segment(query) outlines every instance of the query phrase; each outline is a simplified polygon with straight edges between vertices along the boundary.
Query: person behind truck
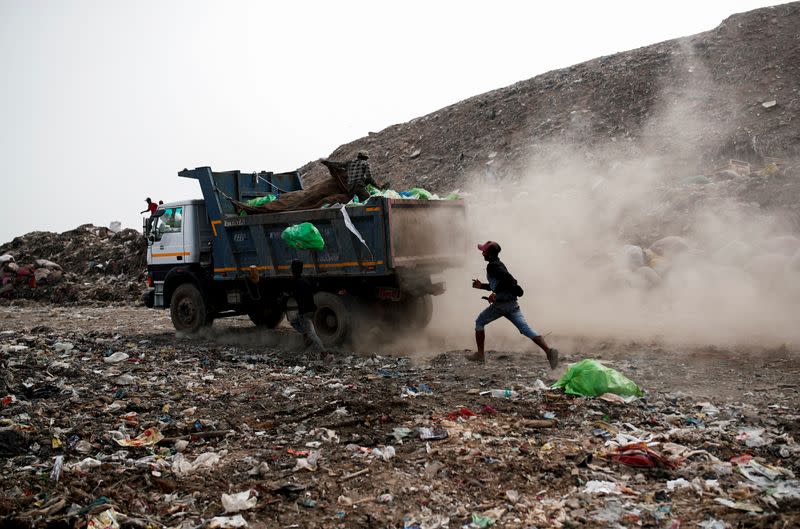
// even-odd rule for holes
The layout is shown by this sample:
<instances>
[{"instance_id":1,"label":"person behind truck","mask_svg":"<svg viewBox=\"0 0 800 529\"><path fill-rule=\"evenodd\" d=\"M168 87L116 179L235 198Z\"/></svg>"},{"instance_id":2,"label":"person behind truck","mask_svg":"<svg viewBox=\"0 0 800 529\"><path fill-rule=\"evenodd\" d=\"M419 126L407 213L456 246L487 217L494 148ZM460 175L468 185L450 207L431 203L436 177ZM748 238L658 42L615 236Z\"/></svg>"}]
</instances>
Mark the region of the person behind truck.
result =
<instances>
[{"instance_id":1,"label":"person behind truck","mask_svg":"<svg viewBox=\"0 0 800 529\"><path fill-rule=\"evenodd\" d=\"M291 264L291 270L293 278L288 296L293 297L297 304L297 314L295 318L290 321L291 326L300 333L302 334L307 343L312 343L318 348L322 359L327 361L332 358L326 350L314 327L313 320L316 309L314 298L315 290L310 281L302 276L304 265L302 260L294 259Z\"/></svg>"},{"instance_id":2,"label":"person behind truck","mask_svg":"<svg viewBox=\"0 0 800 529\"><path fill-rule=\"evenodd\" d=\"M142 214L150 212L150 217L146 219L146 233L149 234L151 230L155 217L155 214L158 208L158 204L152 201L150 197L146 197L145 201L148 205L146 209L139 213Z\"/></svg>"},{"instance_id":3,"label":"person behind truck","mask_svg":"<svg viewBox=\"0 0 800 529\"><path fill-rule=\"evenodd\" d=\"M369 184L381 189L385 188L386 184L378 184L373 178L368 161L369 155L363 151L358 153L356 159L347 162L346 167L347 183L346 181L347 192L352 196L356 196L362 201L368 199L370 195L366 188Z\"/></svg>"},{"instance_id":4,"label":"person behind truck","mask_svg":"<svg viewBox=\"0 0 800 529\"><path fill-rule=\"evenodd\" d=\"M523 290L498 257L502 247L497 242L489 241L477 246L487 263L487 275L488 283L484 283L477 279L473 279L473 288L491 291L490 295L485 298L491 304L480 313L475 322L475 334L478 351L466 357L470 361L485 362L484 344L485 340L485 326L494 320L504 317L511 321L523 335L529 338L545 352L551 369L555 369L558 365L558 349L549 347L545 340L528 325L519 306L517 298L523 294Z\"/></svg>"}]
</instances>

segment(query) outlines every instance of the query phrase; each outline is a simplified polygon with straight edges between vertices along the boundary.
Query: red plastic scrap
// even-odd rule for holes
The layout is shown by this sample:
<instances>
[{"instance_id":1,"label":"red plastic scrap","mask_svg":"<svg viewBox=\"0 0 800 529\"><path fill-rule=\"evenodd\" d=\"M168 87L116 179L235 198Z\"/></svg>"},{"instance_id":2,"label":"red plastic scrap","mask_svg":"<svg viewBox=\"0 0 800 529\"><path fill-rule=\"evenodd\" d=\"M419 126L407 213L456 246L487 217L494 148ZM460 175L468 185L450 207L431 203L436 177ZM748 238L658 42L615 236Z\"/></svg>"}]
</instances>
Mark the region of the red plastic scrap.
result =
<instances>
[{"instance_id":1,"label":"red plastic scrap","mask_svg":"<svg viewBox=\"0 0 800 529\"><path fill-rule=\"evenodd\" d=\"M291 448L290 448L286 450L288 454L300 457L305 457L309 455L309 451L303 450L295 450Z\"/></svg>"},{"instance_id":2,"label":"red plastic scrap","mask_svg":"<svg viewBox=\"0 0 800 529\"><path fill-rule=\"evenodd\" d=\"M457 420L459 418L465 418L474 417L477 415L467 408L461 407L454 411L450 412L446 415L447 419L453 421Z\"/></svg>"},{"instance_id":3,"label":"red plastic scrap","mask_svg":"<svg viewBox=\"0 0 800 529\"><path fill-rule=\"evenodd\" d=\"M748 463L749 461L753 459L753 456L747 453L732 457L730 460L731 463L739 465L744 465Z\"/></svg>"},{"instance_id":4,"label":"red plastic scrap","mask_svg":"<svg viewBox=\"0 0 800 529\"><path fill-rule=\"evenodd\" d=\"M481 414L493 415L499 413L498 410L497 410L492 407L488 405L483 405L480 411Z\"/></svg>"},{"instance_id":5,"label":"red plastic scrap","mask_svg":"<svg viewBox=\"0 0 800 529\"><path fill-rule=\"evenodd\" d=\"M669 459L648 447L646 443L634 443L620 447L609 457L614 461L633 467L640 468L653 468L657 467L668 468L676 468L677 462Z\"/></svg>"}]
</instances>

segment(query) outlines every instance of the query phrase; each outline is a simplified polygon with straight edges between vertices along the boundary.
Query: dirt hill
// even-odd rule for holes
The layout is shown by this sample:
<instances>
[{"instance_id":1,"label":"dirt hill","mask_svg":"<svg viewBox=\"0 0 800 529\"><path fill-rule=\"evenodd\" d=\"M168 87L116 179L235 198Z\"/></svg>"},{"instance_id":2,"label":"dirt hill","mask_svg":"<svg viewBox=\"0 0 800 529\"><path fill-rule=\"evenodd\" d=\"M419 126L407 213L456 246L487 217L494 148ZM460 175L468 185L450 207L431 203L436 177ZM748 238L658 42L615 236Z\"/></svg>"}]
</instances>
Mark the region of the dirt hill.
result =
<instances>
[{"instance_id":1,"label":"dirt hill","mask_svg":"<svg viewBox=\"0 0 800 529\"><path fill-rule=\"evenodd\" d=\"M734 158L763 165L765 157L796 158L800 147L800 123L795 117L800 107L800 38L800 2L733 15L710 31L600 58L544 74L466 100L340 146L329 157L333 159L349 158L360 150L368 150L375 173L389 178L396 189L421 185L440 192L462 187L470 176L490 174L499 178L513 177L528 163L546 155L552 144L569 144L591 157L596 149L613 147L617 155L655 154L674 158L676 170L694 174ZM300 168L306 179L313 181L327 173L317 161Z\"/></svg>"}]
</instances>

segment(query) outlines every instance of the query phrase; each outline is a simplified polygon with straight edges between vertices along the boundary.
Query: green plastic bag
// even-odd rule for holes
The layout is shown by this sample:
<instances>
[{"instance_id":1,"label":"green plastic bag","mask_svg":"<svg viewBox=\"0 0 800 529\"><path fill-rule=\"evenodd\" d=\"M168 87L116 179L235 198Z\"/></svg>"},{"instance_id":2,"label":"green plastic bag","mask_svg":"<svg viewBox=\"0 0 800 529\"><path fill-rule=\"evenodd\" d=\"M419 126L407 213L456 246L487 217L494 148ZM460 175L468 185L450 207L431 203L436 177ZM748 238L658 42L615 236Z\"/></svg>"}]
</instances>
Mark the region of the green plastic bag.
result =
<instances>
[{"instance_id":1,"label":"green plastic bag","mask_svg":"<svg viewBox=\"0 0 800 529\"><path fill-rule=\"evenodd\" d=\"M401 194L391 189L382 190L370 184L366 187L371 196L379 197L383 197L391 199L399 199L403 198Z\"/></svg>"},{"instance_id":2,"label":"green plastic bag","mask_svg":"<svg viewBox=\"0 0 800 529\"><path fill-rule=\"evenodd\" d=\"M422 188L413 188L404 193L404 195L408 195L412 198L423 200L428 200L432 199L432 194L428 191Z\"/></svg>"},{"instance_id":3,"label":"green plastic bag","mask_svg":"<svg viewBox=\"0 0 800 529\"><path fill-rule=\"evenodd\" d=\"M272 194L268 194L268 195L251 199L245 202L248 206L257 207L270 202L276 199L276 195Z\"/></svg>"},{"instance_id":4,"label":"green plastic bag","mask_svg":"<svg viewBox=\"0 0 800 529\"><path fill-rule=\"evenodd\" d=\"M324 241L318 229L311 223L306 222L300 224L291 226L287 228L282 232L281 237L284 242L291 247L304 250L322 250L325 246Z\"/></svg>"},{"instance_id":5,"label":"green plastic bag","mask_svg":"<svg viewBox=\"0 0 800 529\"><path fill-rule=\"evenodd\" d=\"M635 383L614 369L605 366L596 360L587 359L571 365L567 371L552 387L557 388L564 388L565 393L584 396L597 396L607 393L613 393L622 396L640 396L644 394Z\"/></svg>"}]
</instances>

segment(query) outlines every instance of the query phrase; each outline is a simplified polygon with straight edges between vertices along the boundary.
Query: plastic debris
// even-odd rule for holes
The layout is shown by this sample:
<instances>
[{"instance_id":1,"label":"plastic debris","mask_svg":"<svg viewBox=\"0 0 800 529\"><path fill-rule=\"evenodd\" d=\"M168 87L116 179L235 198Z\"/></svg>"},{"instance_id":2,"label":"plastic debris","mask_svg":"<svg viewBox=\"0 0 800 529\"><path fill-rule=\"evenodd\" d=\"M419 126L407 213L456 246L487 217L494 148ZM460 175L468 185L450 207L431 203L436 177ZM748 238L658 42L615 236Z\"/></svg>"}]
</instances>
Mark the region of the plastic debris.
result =
<instances>
[{"instance_id":1,"label":"plastic debris","mask_svg":"<svg viewBox=\"0 0 800 529\"><path fill-rule=\"evenodd\" d=\"M395 438L398 443L402 444L403 439L410 437L414 433L411 429L404 427L397 427L392 430L391 435Z\"/></svg>"},{"instance_id":2,"label":"plastic debris","mask_svg":"<svg viewBox=\"0 0 800 529\"><path fill-rule=\"evenodd\" d=\"M515 391L510 389L493 389L486 391L480 392L481 395L483 395L500 398L514 398L520 395Z\"/></svg>"},{"instance_id":3,"label":"plastic debris","mask_svg":"<svg viewBox=\"0 0 800 529\"><path fill-rule=\"evenodd\" d=\"M255 508L257 503L257 497L254 490L247 490L242 492L231 494L222 494L221 501L224 509L226 513L232 513Z\"/></svg>"},{"instance_id":4,"label":"plastic debris","mask_svg":"<svg viewBox=\"0 0 800 529\"><path fill-rule=\"evenodd\" d=\"M275 200L277 197L273 194L267 194L267 195L250 199L245 202L248 206L256 207L261 206L265 204Z\"/></svg>"},{"instance_id":5,"label":"plastic debris","mask_svg":"<svg viewBox=\"0 0 800 529\"><path fill-rule=\"evenodd\" d=\"M122 362L128 359L129 355L124 352L116 352L105 358L102 360L106 363L117 363Z\"/></svg>"},{"instance_id":6,"label":"plastic debris","mask_svg":"<svg viewBox=\"0 0 800 529\"><path fill-rule=\"evenodd\" d=\"M418 429L421 440L439 440L444 439L448 437L448 432L444 428L438 427L420 427Z\"/></svg>"},{"instance_id":7,"label":"plastic debris","mask_svg":"<svg viewBox=\"0 0 800 529\"><path fill-rule=\"evenodd\" d=\"M53 467L51 471L50 477L50 481L59 482L62 471L64 462L64 455L59 455L55 457L55 458Z\"/></svg>"},{"instance_id":8,"label":"plastic debris","mask_svg":"<svg viewBox=\"0 0 800 529\"><path fill-rule=\"evenodd\" d=\"M734 501L724 498L717 497L713 500L718 503L727 507L738 510L749 512L758 513L763 512L763 508L757 505L747 502L738 501Z\"/></svg>"},{"instance_id":9,"label":"plastic debris","mask_svg":"<svg viewBox=\"0 0 800 529\"><path fill-rule=\"evenodd\" d=\"M247 526L248 524L241 514L236 514L238 515L227 517L214 517L210 519L207 525L208 529L233 529Z\"/></svg>"},{"instance_id":10,"label":"plastic debris","mask_svg":"<svg viewBox=\"0 0 800 529\"><path fill-rule=\"evenodd\" d=\"M281 233L281 239L289 246L297 249L306 250L320 250L324 249L325 245L323 238L318 229L311 223L305 222L300 224L294 225L287 228Z\"/></svg>"},{"instance_id":11,"label":"plastic debris","mask_svg":"<svg viewBox=\"0 0 800 529\"><path fill-rule=\"evenodd\" d=\"M607 393L611 393L622 396L639 396L643 394L636 384L614 369L605 366L596 360L587 359L571 365L567 371L552 387L557 388L564 388L565 393L584 396L597 396Z\"/></svg>"},{"instance_id":12,"label":"plastic debris","mask_svg":"<svg viewBox=\"0 0 800 529\"><path fill-rule=\"evenodd\" d=\"M70 470L77 470L82 472L86 472L94 468L100 467L103 464L99 460L89 457L88 457L80 461L66 466Z\"/></svg>"},{"instance_id":13,"label":"plastic debris","mask_svg":"<svg viewBox=\"0 0 800 529\"><path fill-rule=\"evenodd\" d=\"M319 458L320 458L320 451L311 451L307 458L297 458L295 466L292 470L296 472L300 470L316 471Z\"/></svg>"},{"instance_id":14,"label":"plastic debris","mask_svg":"<svg viewBox=\"0 0 800 529\"><path fill-rule=\"evenodd\" d=\"M678 461L671 460L648 447L646 443L635 443L619 447L610 457L614 461L633 467L644 468L653 468L657 467L670 468L674 468L678 466Z\"/></svg>"},{"instance_id":15,"label":"plastic debris","mask_svg":"<svg viewBox=\"0 0 800 529\"><path fill-rule=\"evenodd\" d=\"M589 480L586 484L583 490L584 493L591 494L622 494L625 488L614 482L599 480Z\"/></svg>"},{"instance_id":16,"label":"plastic debris","mask_svg":"<svg viewBox=\"0 0 800 529\"><path fill-rule=\"evenodd\" d=\"M203 469L209 469L218 464L221 458L226 452L222 450L220 453L210 452L206 452L198 455L194 461L190 461L181 454L176 454L171 465L171 469L177 476L186 476Z\"/></svg>"},{"instance_id":17,"label":"plastic debris","mask_svg":"<svg viewBox=\"0 0 800 529\"><path fill-rule=\"evenodd\" d=\"M138 436L132 439L114 439L120 446L133 447L153 446L163 439L165 438L157 428L152 427L145 430Z\"/></svg>"},{"instance_id":18,"label":"plastic debris","mask_svg":"<svg viewBox=\"0 0 800 529\"><path fill-rule=\"evenodd\" d=\"M120 525L117 519L118 513L112 509L108 509L90 518L86 529L119 529Z\"/></svg>"},{"instance_id":19,"label":"plastic debris","mask_svg":"<svg viewBox=\"0 0 800 529\"><path fill-rule=\"evenodd\" d=\"M724 522L713 518L700 522L699 521L698 526L702 529L728 529Z\"/></svg>"},{"instance_id":20,"label":"plastic debris","mask_svg":"<svg viewBox=\"0 0 800 529\"><path fill-rule=\"evenodd\" d=\"M481 528L485 528L495 524L495 520L489 517L479 515L473 513L471 518L471 522L470 527Z\"/></svg>"}]
</instances>

